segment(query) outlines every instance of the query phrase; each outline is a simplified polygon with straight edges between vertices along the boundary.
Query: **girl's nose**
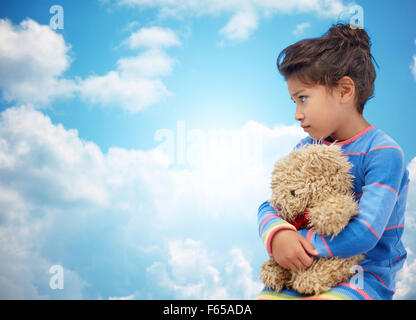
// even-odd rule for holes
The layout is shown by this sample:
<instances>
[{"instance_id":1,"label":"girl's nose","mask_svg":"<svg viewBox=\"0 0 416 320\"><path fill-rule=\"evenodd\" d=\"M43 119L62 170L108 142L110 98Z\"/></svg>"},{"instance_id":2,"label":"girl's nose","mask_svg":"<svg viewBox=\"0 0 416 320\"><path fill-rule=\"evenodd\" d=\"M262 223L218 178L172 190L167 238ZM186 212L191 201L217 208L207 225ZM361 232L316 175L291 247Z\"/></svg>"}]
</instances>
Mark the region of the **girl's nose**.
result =
<instances>
[{"instance_id":1,"label":"girl's nose","mask_svg":"<svg viewBox=\"0 0 416 320\"><path fill-rule=\"evenodd\" d=\"M304 119L304 115L301 111L300 113L298 106L296 109L295 116L295 120L300 121L302 121Z\"/></svg>"}]
</instances>

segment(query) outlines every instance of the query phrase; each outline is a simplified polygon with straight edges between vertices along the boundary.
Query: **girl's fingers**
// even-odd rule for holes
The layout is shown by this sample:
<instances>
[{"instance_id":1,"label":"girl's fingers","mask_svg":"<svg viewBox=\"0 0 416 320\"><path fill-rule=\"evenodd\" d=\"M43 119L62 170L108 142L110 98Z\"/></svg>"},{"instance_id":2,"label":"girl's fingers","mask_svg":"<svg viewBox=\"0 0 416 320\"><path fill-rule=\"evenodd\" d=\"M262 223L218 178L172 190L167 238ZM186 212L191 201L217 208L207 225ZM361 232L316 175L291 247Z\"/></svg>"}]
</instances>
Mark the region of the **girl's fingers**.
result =
<instances>
[{"instance_id":1,"label":"girl's fingers","mask_svg":"<svg viewBox=\"0 0 416 320\"><path fill-rule=\"evenodd\" d=\"M304 268L308 268L312 263L314 258L310 256L305 252L299 257L299 259L303 267Z\"/></svg>"}]
</instances>

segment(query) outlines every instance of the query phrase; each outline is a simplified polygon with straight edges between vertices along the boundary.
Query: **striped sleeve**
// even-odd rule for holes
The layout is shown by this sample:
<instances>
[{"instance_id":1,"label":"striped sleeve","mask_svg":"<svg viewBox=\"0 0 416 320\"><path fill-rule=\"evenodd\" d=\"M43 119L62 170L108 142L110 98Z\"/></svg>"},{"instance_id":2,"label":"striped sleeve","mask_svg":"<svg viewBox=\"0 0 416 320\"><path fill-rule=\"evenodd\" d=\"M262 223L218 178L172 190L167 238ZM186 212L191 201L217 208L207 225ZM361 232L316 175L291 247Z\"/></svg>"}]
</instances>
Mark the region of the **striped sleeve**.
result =
<instances>
[{"instance_id":1,"label":"striped sleeve","mask_svg":"<svg viewBox=\"0 0 416 320\"><path fill-rule=\"evenodd\" d=\"M272 255L271 245L271 241L273 237L278 231L286 229L296 231L296 228L291 224L280 218L276 210L272 207L268 201L261 204L258 210L258 230L260 237L262 241L266 247L269 254Z\"/></svg>"},{"instance_id":2,"label":"striped sleeve","mask_svg":"<svg viewBox=\"0 0 416 320\"><path fill-rule=\"evenodd\" d=\"M319 251L319 256L332 257L330 256L348 257L367 252L376 246L384 231L395 206L398 201L405 201L405 197L401 198L399 194L405 169L406 171L403 153L399 148L386 148L380 149L374 148L366 155L363 168L365 184L362 189L363 193L359 205L359 213L350 222L345 229L334 238L317 235L313 230L303 230L297 231L302 235Z\"/></svg>"}]
</instances>

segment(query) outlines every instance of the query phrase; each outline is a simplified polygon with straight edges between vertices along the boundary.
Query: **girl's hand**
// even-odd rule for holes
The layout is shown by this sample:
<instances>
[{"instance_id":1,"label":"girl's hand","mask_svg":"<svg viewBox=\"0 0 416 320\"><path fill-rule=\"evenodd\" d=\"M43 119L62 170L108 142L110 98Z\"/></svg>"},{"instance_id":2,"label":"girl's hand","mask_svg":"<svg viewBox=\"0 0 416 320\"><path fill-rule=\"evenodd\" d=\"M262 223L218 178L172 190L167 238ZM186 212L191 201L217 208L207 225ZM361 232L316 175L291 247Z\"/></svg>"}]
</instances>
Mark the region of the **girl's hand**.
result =
<instances>
[{"instance_id":1,"label":"girl's hand","mask_svg":"<svg viewBox=\"0 0 416 320\"><path fill-rule=\"evenodd\" d=\"M318 252L305 238L294 231L290 230L281 230L274 235L272 242L272 253L275 260L279 265L286 269L293 270L303 270L307 268L312 264L314 257Z\"/></svg>"}]
</instances>

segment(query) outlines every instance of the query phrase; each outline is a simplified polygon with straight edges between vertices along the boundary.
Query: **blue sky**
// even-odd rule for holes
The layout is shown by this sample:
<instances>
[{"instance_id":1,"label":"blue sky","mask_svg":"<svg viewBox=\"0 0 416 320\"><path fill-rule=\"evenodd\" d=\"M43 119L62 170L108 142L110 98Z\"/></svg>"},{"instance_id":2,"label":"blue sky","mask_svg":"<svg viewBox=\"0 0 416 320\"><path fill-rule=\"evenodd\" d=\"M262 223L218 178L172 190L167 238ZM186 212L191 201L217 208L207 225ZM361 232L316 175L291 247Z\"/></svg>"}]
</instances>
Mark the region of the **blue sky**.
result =
<instances>
[{"instance_id":1,"label":"blue sky","mask_svg":"<svg viewBox=\"0 0 416 320\"><path fill-rule=\"evenodd\" d=\"M364 26L372 40L372 52L378 64L375 95L365 106L365 119L393 137L402 146L412 177L416 168L416 145L413 141L416 91L416 31L414 19L415 1L358 1L354 3L341 0L315 1L158 1L130 0L49 1L0 0L0 190L0 219L2 242L0 253L1 297L106 299L113 298L251 298L261 287L257 275L261 262L267 258L256 231L256 213L258 205L269 197L268 181L273 161L288 152L304 134L294 119L294 108L283 80L276 70L276 56L286 46L304 38L320 36L340 18L349 19L349 7L356 4L363 8ZM411 182L407 215L408 226L405 237L410 259L399 277L397 298L416 298L416 262L413 255L416 204L413 199L416 192ZM65 277L64 290L51 290L49 269L52 265L62 265ZM53 30L50 26L50 7L57 4L63 8L64 28Z\"/></svg>"}]
</instances>

